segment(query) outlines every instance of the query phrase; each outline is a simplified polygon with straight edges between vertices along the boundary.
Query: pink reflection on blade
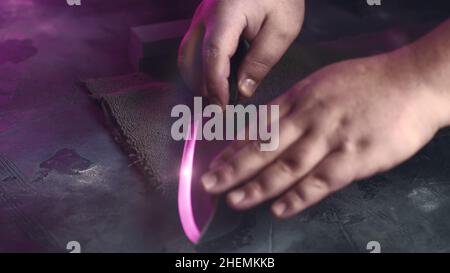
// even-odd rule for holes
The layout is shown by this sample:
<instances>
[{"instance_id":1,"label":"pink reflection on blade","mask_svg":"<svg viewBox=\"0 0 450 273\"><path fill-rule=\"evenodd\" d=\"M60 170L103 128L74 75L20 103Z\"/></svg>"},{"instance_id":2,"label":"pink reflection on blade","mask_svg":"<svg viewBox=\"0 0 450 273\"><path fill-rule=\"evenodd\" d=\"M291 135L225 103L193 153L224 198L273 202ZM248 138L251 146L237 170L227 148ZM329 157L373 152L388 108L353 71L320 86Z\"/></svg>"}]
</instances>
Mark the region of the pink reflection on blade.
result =
<instances>
[{"instance_id":1,"label":"pink reflection on blade","mask_svg":"<svg viewBox=\"0 0 450 273\"><path fill-rule=\"evenodd\" d=\"M196 223L191 199L192 197L191 192L192 186L193 164L198 125L199 121L195 118L192 128L190 128L190 134L185 143L179 176L178 201L178 208L182 226L185 233L191 242L198 243L201 235L201 230Z\"/></svg>"}]
</instances>

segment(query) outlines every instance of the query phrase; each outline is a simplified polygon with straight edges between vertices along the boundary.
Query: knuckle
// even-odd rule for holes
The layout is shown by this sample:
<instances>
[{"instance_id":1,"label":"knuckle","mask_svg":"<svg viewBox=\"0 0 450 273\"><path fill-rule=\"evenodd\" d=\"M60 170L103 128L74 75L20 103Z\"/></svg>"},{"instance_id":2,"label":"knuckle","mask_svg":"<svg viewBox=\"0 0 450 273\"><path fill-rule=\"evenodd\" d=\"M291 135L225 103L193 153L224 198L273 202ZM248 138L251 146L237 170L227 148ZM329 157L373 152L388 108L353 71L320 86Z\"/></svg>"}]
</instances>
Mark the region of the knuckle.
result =
<instances>
[{"instance_id":1,"label":"knuckle","mask_svg":"<svg viewBox=\"0 0 450 273\"><path fill-rule=\"evenodd\" d=\"M301 170L302 164L300 157L298 156L289 155L282 158L277 159L276 163L275 163L282 172L286 172L291 174L294 175L298 173Z\"/></svg>"},{"instance_id":2,"label":"knuckle","mask_svg":"<svg viewBox=\"0 0 450 273\"><path fill-rule=\"evenodd\" d=\"M259 57L257 57L248 55L248 56L245 57L245 62L248 66L263 72L267 72L271 69L271 65L269 65L273 62L269 56L263 57L265 58Z\"/></svg>"},{"instance_id":3,"label":"knuckle","mask_svg":"<svg viewBox=\"0 0 450 273\"><path fill-rule=\"evenodd\" d=\"M220 180L228 184L232 179L236 171L233 165L229 163L227 163L219 168L216 172L217 176L221 179Z\"/></svg>"},{"instance_id":4,"label":"knuckle","mask_svg":"<svg viewBox=\"0 0 450 273\"><path fill-rule=\"evenodd\" d=\"M284 125L286 129L296 133L296 134L300 134L302 133L305 135L311 133L311 129L309 128L305 128L305 126L301 120L300 118L288 118L284 121ZM290 113L294 115L298 114L300 113L294 113L295 106L293 106Z\"/></svg>"},{"instance_id":5,"label":"knuckle","mask_svg":"<svg viewBox=\"0 0 450 273\"><path fill-rule=\"evenodd\" d=\"M237 161L230 161L225 165L225 169L228 174L233 175L239 172L238 165L236 162Z\"/></svg>"},{"instance_id":6,"label":"knuckle","mask_svg":"<svg viewBox=\"0 0 450 273\"><path fill-rule=\"evenodd\" d=\"M295 208L300 206L304 199L305 201L305 196L304 192L303 187L302 185L297 185L299 186L294 187L294 189L290 192L286 196L289 202L291 207Z\"/></svg>"},{"instance_id":7,"label":"knuckle","mask_svg":"<svg viewBox=\"0 0 450 273\"><path fill-rule=\"evenodd\" d=\"M308 98L302 102L301 103L304 112L310 113L316 120L320 120L329 119L332 114L333 110L333 104L330 100L330 99L325 97L321 94L317 94L320 92L310 92L312 93L308 93Z\"/></svg>"},{"instance_id":8,"label":"knuckle","mask_svg":"<svg viewBox=\"0 0 450 273\"><path fill-rule=\"evenodd\" d=\"M339 149L344 153L350 153L348 154L355 153L358 149L358 142L353 139L354 138L346 137L342 137Z\"/></svg>"},{"instance_id":9,"label":"knuckle","mask_svg":"<svg viewBox=\"0 0 450 273\"><path fill-rule=\"evenodd\" d=\"M347 129L349 127L351 123L351 119L347 116L344 116L339 119L339 127L343 129Z\"/></svg>"},{"instance_id":10,"label":"knuckle","mask_svg":"<svg viewBox=\"0 0 450 273\"><path fill-rule=\"evenodd\" d=\"M253 182L249 184L248 184L247 188L248 187L247 191L253 196L263 196L266 192L266 187L259 181L257 182Z\"/></svg>"},{"instance_id":11,"label":"knuckle","mask_svg":"<svg viewBox=\"0 0 450 273\"><path fill-rule=\"evenodd\" d=\"M321 97L317 97L313 99L314 105L315 108L319 111L324 111L328 113L328 112L330 109L331 104L328 98Z\"/></svg>"},{"instance_id":12,"label":"knuckle","mask_svg":"<svg viewBox=\"0 0 450 273\"><path fill-rule=\"evenodd\" d=\"M348 154L352 154L366 150L373 145L372 141L370 137L364 136L355 136L348 127L344 125L337 131L338 139L337 147L340 152Z\"/></svg>"},{"instance_id":13,"label":"knuckle","mask_svg":"<svg viewBox=\"0 0 450 273\"><path fill-rule=\"evenodd\" d=\"M315 175L317 176L314 176L309 184L312 188L325 192L331 190L331 186L332 184L329 179L325 179L325 177L320 175Z\"/></svg>"},{"instance_id":14,"label":"knuckle","mask_svg":"<svg viewBox=\"0 0 450 273\"><path fill-rule=\"evenodd\" d=\"M351 164L351 161L347 161L344 163L339 163L337 162L326 167L321 169L319 172L313 175L313 178L322 182L328 184L328 189L333 192L342 187L348 184L353 181L357 173L357 169L355 169L354 164Z\"/></svg>"},{"instance_id":15,"label":"knuckle","mask_svg":"<svg viewBox=\"0 0 450 273\"><path fill-rule=\"evenodd\" d=\"M357 145L360 150L366 150L372 146L372 140L367 137L362 137L357 141Z\"/></svg>"}]
</instances>

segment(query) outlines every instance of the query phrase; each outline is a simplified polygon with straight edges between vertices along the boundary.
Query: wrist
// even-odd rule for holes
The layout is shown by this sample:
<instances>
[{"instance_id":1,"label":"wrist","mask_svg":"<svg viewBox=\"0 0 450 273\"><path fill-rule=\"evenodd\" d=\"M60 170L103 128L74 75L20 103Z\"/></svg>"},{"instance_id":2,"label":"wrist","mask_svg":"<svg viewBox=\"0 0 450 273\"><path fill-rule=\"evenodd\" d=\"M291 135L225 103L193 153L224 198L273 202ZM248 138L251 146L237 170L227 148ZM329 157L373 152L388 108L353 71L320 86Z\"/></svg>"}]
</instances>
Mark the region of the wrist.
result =
<instances>
[{"instance_id":1,"label":"wrist","mask_svg":"<svg viewBox=\"0 0 450 273\"><path fill-rule=\"evenodd\" d=\"M408 100L411 106L416 112L420 114L427 123L436 131L442 128L450 125L450 97L449 92L446 92L442 86L440 81L430 77L431 69L424 70L425 66L418 54L421 53L414 44L395 51L381 55L376 57L381 64L382 62L381 70L384 75L383 79L395 90L401 93L404 100Z\"/></svg>"},{"instance_id":2,"label":"wrist","mask_svg":"<svg viewBox=\"0 0 450 273\"><path fill-rule=\"evenodd\" d=\"M415 69L416 77L422 81L421 85L425 86L428 91L434 95L438 102L436 104L437 110L441 115L440 128L450 126L450 47L450 19L438 28L415 43L411 45L409 50L411 53L413 62L413 66Z\"/></svg>"}]
</instances>

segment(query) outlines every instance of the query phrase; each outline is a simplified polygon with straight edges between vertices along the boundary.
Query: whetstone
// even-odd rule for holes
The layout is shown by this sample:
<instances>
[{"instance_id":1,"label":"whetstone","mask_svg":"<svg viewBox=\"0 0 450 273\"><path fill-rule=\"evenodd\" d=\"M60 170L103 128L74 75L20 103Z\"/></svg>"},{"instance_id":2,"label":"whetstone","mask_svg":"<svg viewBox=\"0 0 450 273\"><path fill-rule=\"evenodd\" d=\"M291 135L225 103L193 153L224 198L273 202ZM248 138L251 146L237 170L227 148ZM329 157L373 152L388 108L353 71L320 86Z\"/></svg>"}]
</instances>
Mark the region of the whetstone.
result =
<instances>
[{"instance_id":1,"label":"whetstone","mask_svg":"<svg viewBox=\"0 0 450 273\"><path fill-rule=\"evenodd\" d=\"M189 28L191 20L187 19L188 20L181 20L147 25L139 26L131 28L129 52L130 60L134 68L138 71L146 72L151 71L158 71L165 70L160 66L165 66L169 62L172 66L172 62L176 61L176 53L183 36Z\"/></svg>"}]
</instances>

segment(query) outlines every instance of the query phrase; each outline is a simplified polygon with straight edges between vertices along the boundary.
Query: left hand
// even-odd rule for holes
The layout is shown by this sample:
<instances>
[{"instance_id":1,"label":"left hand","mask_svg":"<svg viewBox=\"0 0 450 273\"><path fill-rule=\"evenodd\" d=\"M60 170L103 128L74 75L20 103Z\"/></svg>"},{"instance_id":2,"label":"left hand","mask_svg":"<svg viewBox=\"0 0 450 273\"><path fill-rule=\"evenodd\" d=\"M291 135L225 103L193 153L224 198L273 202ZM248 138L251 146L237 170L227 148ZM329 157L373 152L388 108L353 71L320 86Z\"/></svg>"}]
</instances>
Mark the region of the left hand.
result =
<instances>
[{"instance_id":1,"label":"left hand","mask_svg":"<svg viewBox=\"0 0 450 273\"><path fill-rule=\"evenodd\" d=\"M325 68L296 84L293 88L272 103L280 105L280 125L279 148L271 152L262 152L255 143L242 141L234 143L215 159L209 172L202 177L202 183L209 193L220 194L234 188L227 196L228 203L234 208L240 210L250 208L270 199L278 197L272 206L272 211L277 217L284 218L289 217L313 205L332 193L348 185L355 180L362 179L387 170L408 159L426 144L443 125L448 105L421 77L408 50L402 50L373 57L342 62Z\"/></svg>"}]
</instances>

